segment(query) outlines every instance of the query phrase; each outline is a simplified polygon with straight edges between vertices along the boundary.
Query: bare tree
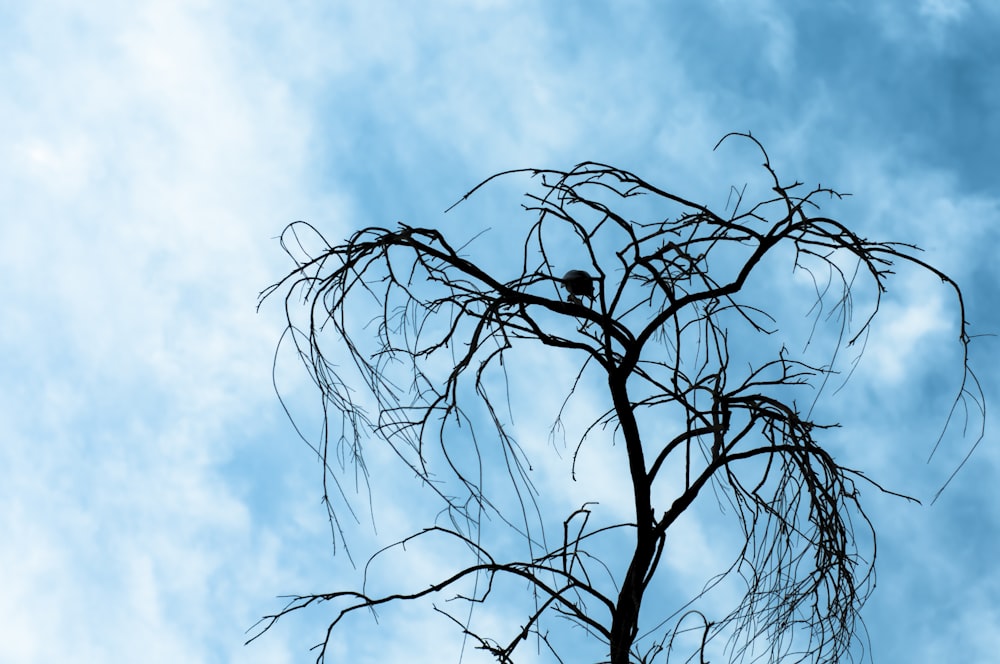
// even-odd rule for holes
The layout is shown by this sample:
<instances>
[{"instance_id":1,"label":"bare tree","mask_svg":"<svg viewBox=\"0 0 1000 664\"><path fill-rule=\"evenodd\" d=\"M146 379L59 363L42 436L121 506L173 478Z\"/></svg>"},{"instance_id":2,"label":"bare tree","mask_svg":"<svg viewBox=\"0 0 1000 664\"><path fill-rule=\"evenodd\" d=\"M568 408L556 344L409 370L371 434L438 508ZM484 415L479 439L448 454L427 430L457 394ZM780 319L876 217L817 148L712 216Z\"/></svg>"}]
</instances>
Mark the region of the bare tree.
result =
<instances>
[{"instance_id":1,"label":"bare tree","mask_svg":"<svg viewBox=\"0 0 1000 664\"><path fill-rule=\"evenodd\" d=\"M819 201L842 198L834 189L781 183L762 145L749 134L734 134L761 151L769 191L761 200L745 201L746 191L732 190L726 215L657 187L629 172L590 161L566 171L526 169L493 175L464 196L461 203L497 177L527 173L538 185L524 206L532 222L504 230L524 237L519 256L500 267L467 257L478 238L456 247L438 230L409 226L364 228L339 245L329 246L314 227L299 221L286 227L281 242L297 266L260 298L284 294L287 336L321 392L326 426L315 449L324 463L323 488L336 542L343 542L342 516L351 508L341 484L346 471L370 477L365 454L370 444L388 445L443 508L440 517L378 555L428 539L448 538L468 552L448 573L419 589L372 593L366 587L295 596L282 610L261 620L255 639L280 617L323 601L336 606L316 661L323 661L334 630L351 614L424 597L458 600L433 609L449 617L475 646L508 663L528 640L560 662L568 655L566 631L598 644L611 664L678 660L706 662L710 652L729 661L836 662L857 659L866 635L858 613L874 586L874 531L859 503L859 481L883 489L859 471L840 465L821 441L832 425L814 421L812 412L844 349L866 338L894 264L906 263L939 278L954 293L965 371L954 403L982 407L982 396L968 363L969 339L961 290L949 276L920 258L914 245L866 240L840 221L819 214ZM604 410L575 430L570 482L578 480L575 459L599 435L610 437L628 475L614 479L630 492L629 518L615 520L590 501L556 514L533 480L533 457L513 432L510 386L517 356L544 347L569 359L578 367L552 428L555 438L577 390L600 388L606 397ZM705 578L701 590L669 610L647 600L672 543L667 534L701 497L731 515L738 538L731 565ZM785 325L774 316L777 283L804 276L810 284L808 350L793 352L780 333ZM502 634L482 633L473 609L518 591L528 598L522 621ZM734 603L708 597L722 586L739 589Z\"/></svg>"}]
</instances>

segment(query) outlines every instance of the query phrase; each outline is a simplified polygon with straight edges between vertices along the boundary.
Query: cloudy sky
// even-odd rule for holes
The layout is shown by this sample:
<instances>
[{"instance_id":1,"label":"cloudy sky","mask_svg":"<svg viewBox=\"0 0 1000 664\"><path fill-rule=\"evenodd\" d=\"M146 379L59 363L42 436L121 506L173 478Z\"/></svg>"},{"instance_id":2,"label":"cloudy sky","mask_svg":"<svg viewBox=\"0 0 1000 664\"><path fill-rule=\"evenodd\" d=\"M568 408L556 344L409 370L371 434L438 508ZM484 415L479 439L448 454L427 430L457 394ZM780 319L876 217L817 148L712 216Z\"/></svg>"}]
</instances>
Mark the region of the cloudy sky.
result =
<instances>
[{"instance_id":1,"label":"cloudy sky","mask_svg":"<svg viewBox=\"0 0 1000 664\"><path fill-rule=\"evenodd\" d=\"M308 219L335 241L368 224L448 225L469 236L486 222L475 205L441 213L479 180L502 169L531 166L565 168L588 158L619 165L691 198L719 203L758 161L745 150L711 151L728 131L751 131L767 145L774 166L789 178L833 186L854 196L830 212L872 237L914 242L965 288L972 333L999 333L997 248L1000 237L1000 6L991 0L878 0L799 3L765 0L546 2L492 0L242 3L194 1L0 2L0 303L0 579L0 662L306 662L330 615L322 608L292 617L246 647L247 629L281 605L278 595L335 589L354 577L346 558L332 553L315 459L286 420L271 383L272 354L282 328L277 307L255 310L257 294L290 267L274 239L290 220ZM879 535L878 589L864 612L877 662L992 661L1000 649L1000 497L996 367L1000 341L984 336L972 353L989 405L984 442L935 506L929 500L969 449L980 422L973 413L966 439L955 428L931 463L926 463L957 386L954 308L940 285L902 270L842 406L844 454L887 485L925 501L920 507L866 492ZM357 662L438 662L459 656L454 628L404 611L375 622L363 616L335 638L333 652ZM304 377L280 371L286 396L310 429L312 394ZM389 502L378 525L380 537L422 525ZM516 211L523 182L499 185L485 196ZM370 521L362 521L358 554L375 539Z\"/></svg>"}]
</instances>

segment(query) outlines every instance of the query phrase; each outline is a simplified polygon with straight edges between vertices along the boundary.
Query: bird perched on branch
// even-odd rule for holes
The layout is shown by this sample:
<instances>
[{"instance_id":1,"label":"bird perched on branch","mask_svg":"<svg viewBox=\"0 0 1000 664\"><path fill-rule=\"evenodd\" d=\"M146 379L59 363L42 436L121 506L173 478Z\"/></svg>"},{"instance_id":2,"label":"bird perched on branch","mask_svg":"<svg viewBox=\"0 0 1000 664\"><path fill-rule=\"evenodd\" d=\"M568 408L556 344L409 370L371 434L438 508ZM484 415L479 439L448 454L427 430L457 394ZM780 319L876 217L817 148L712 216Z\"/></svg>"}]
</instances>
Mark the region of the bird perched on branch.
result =
<instances>
[{"instance_id":1,"label":"bird perched on branch","mask_svg":"<svg viewBox=\"0 0 1000 664\"><path fill-rule=\"evenodd\" d=\"M594 289L594 283L595 279L589 275L586 271L574 269L565 273L561 280L569 293L569 301L576 303L581 303L580 298L583 297L593 300L595 296Z\"/></svg>"}]
</instances>

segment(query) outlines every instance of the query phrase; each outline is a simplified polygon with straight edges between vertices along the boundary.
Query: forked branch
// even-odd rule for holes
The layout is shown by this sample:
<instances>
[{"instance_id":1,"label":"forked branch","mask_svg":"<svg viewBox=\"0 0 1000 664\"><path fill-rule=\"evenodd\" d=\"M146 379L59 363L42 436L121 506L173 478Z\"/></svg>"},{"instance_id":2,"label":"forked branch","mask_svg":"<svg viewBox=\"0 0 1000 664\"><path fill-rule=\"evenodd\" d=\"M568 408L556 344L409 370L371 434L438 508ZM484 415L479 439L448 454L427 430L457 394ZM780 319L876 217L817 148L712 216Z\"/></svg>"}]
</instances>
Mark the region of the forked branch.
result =
<instances>
[{"instance_id":1,"label":"forked branch","mask_svg":"<svg viewBox=\"0 0 1000 664\"><path fill-rule=\"evenodd\" d=\"M324 601L337 605L316 661L323 660L334 629L351 615L389 604L442 596L467 607L464 615L434 607L498 662L510 662L532 635L558 661L579 660L584 633L612 664L658 661L850 661L864 632L858 614L874 586L874 529L863 513L857 481L870 482L864 474L837 464L821 437L833 424L814 421L797 403L819 398L841 349L868 333L897 264L906 264L939 277L955 297L965 376L954 401L982 407L982 393L969 366L966 307L959 285L906 244L868 240L841 221L820 214L820 203L841 198L833 189L782 183L761 144L749 134L730 134L759 148L770 187L755 202L743 187L726 214L655 186L632 173L590 161L566 171L533 169L498 174L471 189L462 201L499 176L528 175L539 185L526 199L519 269L472 257L474 243L456 247L439 230L407 226L362 228L341 245L329 245L314 227L299 221L286 228L281 243L297 263L289 275L260 294L262 299L283 295L290 342L321 393L325 423L319 446L331 524L350 504L340 483L344 471L391 472L367 467L366 449L385 443L439 505L447 527L432 523L371 557L372 562L417 541L445 536L469 554L421 589L371 595L364 589L295 596L284 609L264 619L256 638L282 616ZM582 487L617 481L631 497L626 517L593 501L567 507L560 493L537 483L532 459L552 451L520 444L509 411L512 385L535 389L546 365L527 375L516 374L516 359L540 347L578 366L555 418L554 432L578 393L602 404L591 421L581 423L570 482L580 477L575 460L582 447L605 435L627 470L623 476L581 476ZM672 527L709 493L734 517L737 543L730 566L707 576L703 592L669 608L646 592L661 580ZM805 346L829 342L827 358L819 362L767 344L790 331L761 284L787 275L789 256L792 271L806 271L817 289ZM528 601L523 620L500 635L482 633L475 612L514 595ZM576 244L582 264L558 265L554 252ZM727 606L712 591L740 586L743 599ZM867 299L871 307L857 316L852 306ZM830 320L835 327L829 336L817 331ZM693 619L697 638L683 637Z\"/></svg>"}]
</instances>

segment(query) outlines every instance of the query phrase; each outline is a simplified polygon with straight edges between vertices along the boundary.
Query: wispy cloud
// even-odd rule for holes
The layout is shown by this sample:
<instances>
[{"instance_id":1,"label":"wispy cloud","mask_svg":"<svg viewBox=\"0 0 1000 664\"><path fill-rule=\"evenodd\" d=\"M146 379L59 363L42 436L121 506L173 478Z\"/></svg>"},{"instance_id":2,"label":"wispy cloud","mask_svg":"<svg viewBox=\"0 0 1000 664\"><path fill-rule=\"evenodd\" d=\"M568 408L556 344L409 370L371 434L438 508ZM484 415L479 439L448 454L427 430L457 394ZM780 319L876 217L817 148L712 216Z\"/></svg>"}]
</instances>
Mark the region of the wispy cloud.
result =
<instances>
[{"instance_id":1,"label":"wispy cloud","mask_svg":"<svg viewBox=\"0 0 1000 664\"><path fill-rule=\"evenodd\" d=\"M563 167L587 158L605 159L719 202L742 180L741 152L708 154L725 131L753 129L795 178L818 178L856 194L841 208L876 235L918 242L969 285L970 319L984 332L997 325L994 260L998 205L987 172L996 149L996 97L985 84L996 70L985 35L999 18L989 3L928 1L910 6L883 2L862 16L841 3L804 15L770 2L722 3L678 12L646 3L554 11L528 2L447 3L417 10L380 3L241 8L195 2L80 5L52 0L4 10L0 146L2 353L0 480L0 567L6 570L0 659L12 662L75 661L301 661L323 632L325 613L297 615L244 650L242 633L285 592L320 590L336 583L344 558L330 563L315 462L287 425L271 391L270 358L280 330L273 304L255 314L255 295L287 268L273 239L285 222L301 217L319 223L334 241L360 225L408 222L454 228L466 240L481 223L495 227L491 265L500 266L522 181L503 184L441 218L438 213L483 177L498 169L534 165ZM942 336L943 299L904 284L887 306L890 321L871 339L864 374L905 402L942 397L912 370L913 357ZM973 580L957 565L940 583L910 563L890 523L891 614L956 586L980 584L940 630L972 660L988 650L990 567ZM949 515L981 534L981 563L998 536L996 512L966 514L955 499L928 512L907 513L931 562L951 557L961 544L934 536ZM408 642L435 646L453 633L413 621L411 634L393 632L410 660L421 661ZM670 552L677 571L704 555L707 535L692 522L688 547ZM355 661L380 661L386 652L347 635L333 647ZM378 521L381 536L407 530L409 513L390 499ZM602 438L580 457L587 472L596 472L616 450ZM596 408L594 394L581 390L566 418L578 423ZM994 505L989 486L962 486L961 500ZM311 392L289 376L289 391L301 412L309 413ZM567 466L555 456L539 462L538 474L558 478ZM969 476L987 477L996 452L984 451ZM430 554L418 562L431 576L442 561ZM926 644L892 639L911 655ZM871 460L892 470L892 455L872 454ZM869 428L879 436L893 436L890 423ZM541 430L535 448L555 454ZM576 485L566 503L586 497ZM560 363L528 358L560 372ZM513 620L499 611L482 620Z\"/></svg>"}]
</instances>

